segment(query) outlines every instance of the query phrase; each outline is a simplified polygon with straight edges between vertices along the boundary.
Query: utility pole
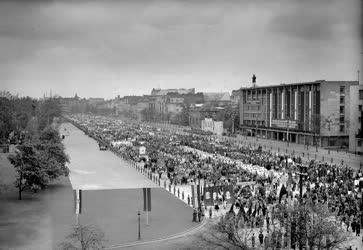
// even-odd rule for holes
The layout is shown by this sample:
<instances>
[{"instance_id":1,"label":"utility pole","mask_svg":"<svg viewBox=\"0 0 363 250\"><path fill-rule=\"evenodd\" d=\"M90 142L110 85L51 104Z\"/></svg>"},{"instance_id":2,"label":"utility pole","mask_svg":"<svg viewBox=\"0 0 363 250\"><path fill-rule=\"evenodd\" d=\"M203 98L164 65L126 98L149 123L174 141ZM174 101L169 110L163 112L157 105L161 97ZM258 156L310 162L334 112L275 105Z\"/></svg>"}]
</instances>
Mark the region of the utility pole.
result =
<instances>
[{"instance_id":1,"label":"utility pole","mask_svg":"<svg viewBox=\"0 0 363 250\"><path fill-rule=\"evenodd\" d=\"M298 171L297 174L300 175L300 198L299 196L300 202L300 207L302 207L303 201L303 194L302 196L303 190L303 185L304 177L307 176L306 170L307 172L307 166L300 164L298 165L299 169L299 173ZM303 215L301 210L300 213L300 217L299 228L301 232L304 228L302 222L303 224ZM299 249L302 250L303 250L303 246L302 244L304 241L301 237L299 240ZM300 235L301 236L301 235L302 235L300 231ZM304 226L306 226L305 224Z\"/></svg>"},{"instance_id":2,"label":"utility pole","mask_svg":"<svg viewBox=\"0 0 363 250\"><path fill-rule=\"evenodd\" d=\"M141 240L141 236L140 225L140 211L138 211L138 240Z\"/></svg>"}]
</instances>

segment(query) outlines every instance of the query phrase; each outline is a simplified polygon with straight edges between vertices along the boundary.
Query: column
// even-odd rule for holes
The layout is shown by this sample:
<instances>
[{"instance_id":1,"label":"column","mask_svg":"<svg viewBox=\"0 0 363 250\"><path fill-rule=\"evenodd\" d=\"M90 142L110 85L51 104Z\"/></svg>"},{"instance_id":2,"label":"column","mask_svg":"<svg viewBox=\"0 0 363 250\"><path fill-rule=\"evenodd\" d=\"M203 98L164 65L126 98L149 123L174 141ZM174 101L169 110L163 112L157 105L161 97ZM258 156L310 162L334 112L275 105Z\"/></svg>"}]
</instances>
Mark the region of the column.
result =
<instances>
[{"instance_id":1,"label":"column","mask_svg":"<svg viewBox=\"0 0 363 250\"><path fill-rule=\"evenodd\" d=\"M284 120L285 118L285 106L284 108L285 102L285 89L283 88L281 92L281 119Z\"/></svg>"},{"instance_id":2,"label":"column","mask_svg":"<svg viewBox=\"0 0 363 250\"><path fill-rule=\"evenodd\" d=\"M271 127L272 120L272 116L273 112L272 113L273 108L272 105L273 101L273 97L272 90L269 94L270 98L269 103L269 109L270 107L269 114L270 114L269 121L269 126Z\"/></svg>"}]
</instances>

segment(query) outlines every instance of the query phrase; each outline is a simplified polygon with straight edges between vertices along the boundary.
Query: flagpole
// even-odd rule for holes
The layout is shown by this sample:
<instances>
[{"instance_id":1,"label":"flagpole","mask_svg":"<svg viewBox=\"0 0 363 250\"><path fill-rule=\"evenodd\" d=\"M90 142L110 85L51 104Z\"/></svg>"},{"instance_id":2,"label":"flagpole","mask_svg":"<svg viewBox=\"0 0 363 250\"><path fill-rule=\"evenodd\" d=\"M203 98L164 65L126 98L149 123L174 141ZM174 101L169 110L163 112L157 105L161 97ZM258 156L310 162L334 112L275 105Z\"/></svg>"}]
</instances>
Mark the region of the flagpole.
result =
<instances>
[{"instance_id":1,"label":"flagpole","mask_svg":"<svg viewBox=\"0 0 363 250\"><path fill-rule=\"evenodd\" d=\"M146 212L146 224L148 225L149 224L148 215L148 209Z\"/></svg>"},{"instance_id":2,"label":"flagpole","mask_svg":"<svg viewBox=\"0 0 363 250\"><path fill-rule=\"evenodd\" d=\"M148 193L146 190L146 225L150 224L149 223L148 213L149 207L148 208L149 200L148 202L149 196L148 198Z\"/></svg>"}]
</instances>

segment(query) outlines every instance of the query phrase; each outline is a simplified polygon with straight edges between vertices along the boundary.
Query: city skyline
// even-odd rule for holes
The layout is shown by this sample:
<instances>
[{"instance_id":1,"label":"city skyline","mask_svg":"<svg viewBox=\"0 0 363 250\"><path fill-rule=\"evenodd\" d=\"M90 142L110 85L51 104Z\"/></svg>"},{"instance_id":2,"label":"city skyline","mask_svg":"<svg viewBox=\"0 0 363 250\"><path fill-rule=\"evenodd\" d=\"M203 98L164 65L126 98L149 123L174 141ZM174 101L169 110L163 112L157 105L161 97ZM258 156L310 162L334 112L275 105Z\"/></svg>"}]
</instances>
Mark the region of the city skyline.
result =
<instances>
[{"instance_id":1,"label":"city skyline","mask_svg":"<svg viewBox=\"0 0 363 250\"><path fill-rule=\"evenodd\" d=\"M257 85L263 85L320 80L357 80L357 70L361 69L360 1L291 1L281 0L272 2L259 0L239 2L203 1L184 2L180 1L142 1L135 3L131 1L115 2L79 1L75 2L65 1L0 1L0 88L22 96L40 97L49 92L63 96L98 97L109 99L117 96L149 94L152 88L194 88L204 92L229 91L250 85L252 74L257 74Z\"/></svg>"}]
</instances>

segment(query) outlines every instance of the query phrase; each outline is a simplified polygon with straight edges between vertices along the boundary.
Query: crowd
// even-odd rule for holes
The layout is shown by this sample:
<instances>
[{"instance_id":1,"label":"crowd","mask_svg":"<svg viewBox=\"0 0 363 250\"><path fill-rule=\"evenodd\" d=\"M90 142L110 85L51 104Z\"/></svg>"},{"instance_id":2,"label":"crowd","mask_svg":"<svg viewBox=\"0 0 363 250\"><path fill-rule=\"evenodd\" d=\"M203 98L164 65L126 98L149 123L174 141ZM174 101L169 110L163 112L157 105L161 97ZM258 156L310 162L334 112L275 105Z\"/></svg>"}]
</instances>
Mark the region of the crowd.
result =
<instances>
[{"instance_id":1,"label":"crowd","mask_svg":"<svg viewBox=\"0 0 363 250\"><path fill-rule=\"evenodd\" d=\"M239 209L244 210L242 218L243 225L253 228L264 228L268 230L274 219L274 210L279 203L288 196L293 204L298 202L300 198L299 183L303 181L303 197L304 201L318 202L327 205L346 228L353 231L356 235L360 237L360 229L363 224L363 206L361 194L362 175L361 171L355 172L346 166L335 165L313 160L303 163L301 158L288 155L279 154L266 151L261 148L217 139L212 136L201 133L197 134L189 131L171 131L165 128L159 128L146 124L122 121L109 117L82 115L74 115L69 118L89 135L98 140L108 144L113 150L117 150L125 159L144 163L144 168L149 169L160 177L164 176L173 184L179 185L193 183L201 179L206 186L234 185L234 202L230 210ZM306 166L306 176L302 179L300 178L301 164ZM268 241L272 239L264 239L262 230L258 235L259 242ZM146 154L140 154L140 147L146 148ZM245 186L239 184L250 182L254 184ZM276 237L287 238L281 235Z\"/></svg>"}]
</instances>

